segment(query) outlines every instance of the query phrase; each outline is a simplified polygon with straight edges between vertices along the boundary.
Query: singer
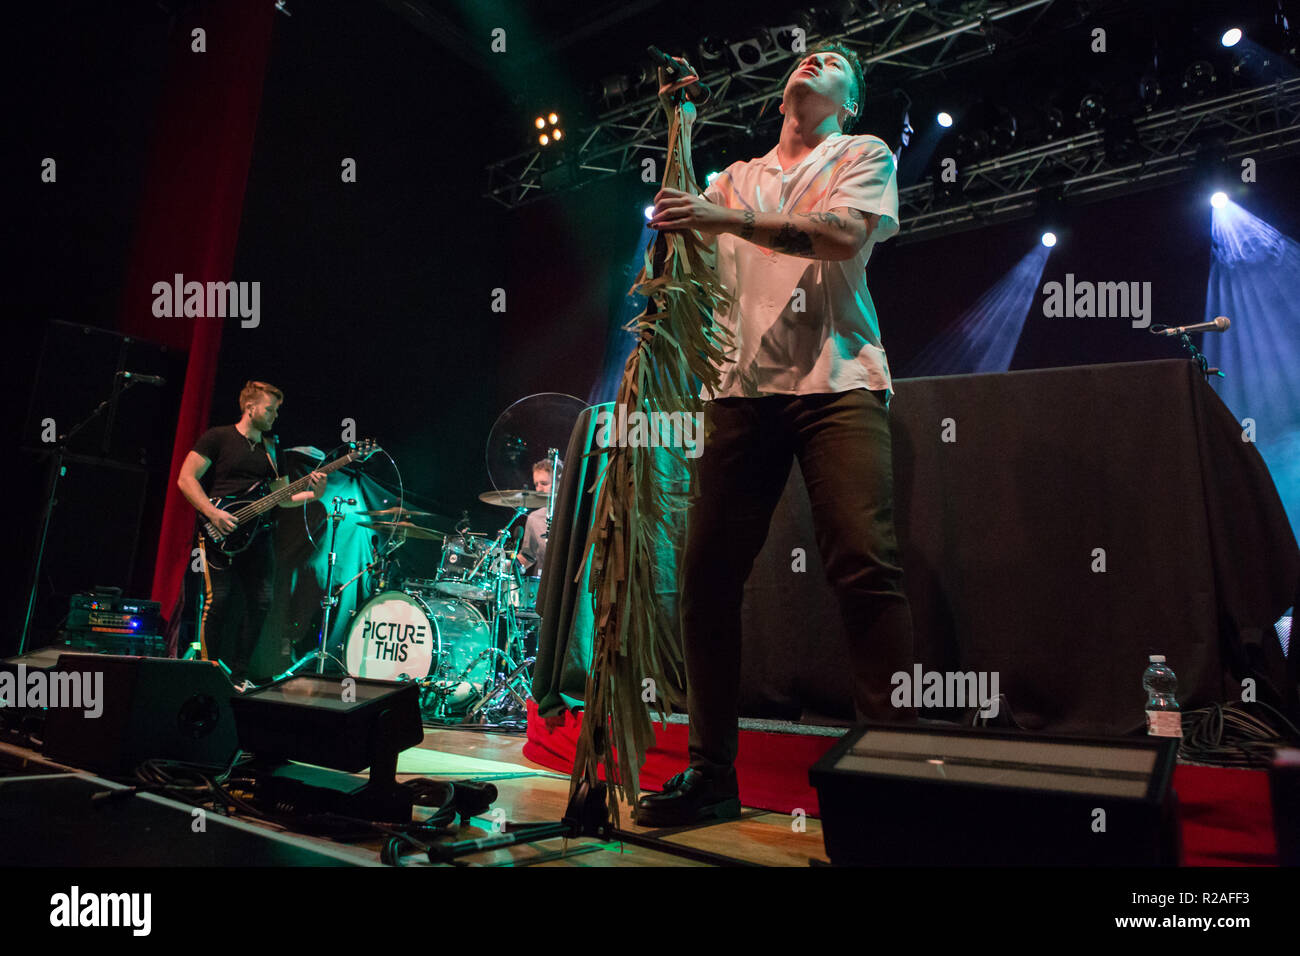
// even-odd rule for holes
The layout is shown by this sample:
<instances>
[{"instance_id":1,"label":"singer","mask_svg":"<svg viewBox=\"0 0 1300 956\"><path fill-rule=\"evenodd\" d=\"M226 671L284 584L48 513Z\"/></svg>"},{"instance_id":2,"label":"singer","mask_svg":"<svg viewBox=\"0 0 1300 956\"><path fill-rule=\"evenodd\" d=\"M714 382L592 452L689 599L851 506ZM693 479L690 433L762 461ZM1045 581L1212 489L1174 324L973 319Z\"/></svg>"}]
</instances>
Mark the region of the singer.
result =
<instances>
[{"instance_id":1,"label":"singer","mask_svg":"<svg viewBox=\"0 0 1300 956\"><path fill-rule=\"evenodd\" d=\"M915 710L890 706L890 675L913 664L912 627L893 524L891 446L887 406L892 382L864 269L873 249L899 230L895 157L875 135L848 135L862 104L864 76L852 50L830 43L806 55L787 80L780 109L784 119L777 144L765 156L732 165L700 197L665 188L656 198L652 228L695 231L716 242L718 276L737 298L733 309L714 315L734 336L735 350L723 368L719 393L705 396L706 438L695 496L688 514L682 574L681 614L688 689L690 766L637 806L638 825L665 826L739 814L736 772L742 587L767 534L770 519L797 455L810 497L818 544L849 635L858 718L897 722L915 720ZM664 89L687 86L690 76Z\"/></svg>"}]
</instances>

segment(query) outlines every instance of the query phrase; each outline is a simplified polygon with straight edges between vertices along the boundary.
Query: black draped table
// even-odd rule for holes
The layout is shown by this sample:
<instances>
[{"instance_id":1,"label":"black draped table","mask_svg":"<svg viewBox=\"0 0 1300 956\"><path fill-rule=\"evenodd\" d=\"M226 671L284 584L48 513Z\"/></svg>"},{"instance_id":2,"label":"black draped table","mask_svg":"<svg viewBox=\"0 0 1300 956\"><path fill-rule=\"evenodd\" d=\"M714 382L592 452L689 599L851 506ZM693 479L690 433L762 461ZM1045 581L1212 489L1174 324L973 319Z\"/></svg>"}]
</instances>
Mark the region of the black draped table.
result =
<instances>
[{"instance_id":1,"label":"black draped table","mask_svg":"<svg viewBox=\"0 0 1300 956\"><path fill-rule=\"evenodd\" d=\"M1300 552L1267 468L1231 413L1188 361L1173 360L897 381L891 409L897 523L915 628L917 661L924 671L995 672L1011 718L1022 727L1065 733L1127 734L1144 726L1142 676L1149 654L1164 654L1177 674L1183 708L1241 698L1242 677L1255 677L1259 699L1279 704L1294 691L1294 665L1289 680L1272 623L1295 602L1300 582ZM843 626L815 546L807 496L796 464L746 588L740 716L812 721L850 720L852 712ZM572 582L583 570L582 550L601 458L591 455L594 410L587 410L575 428L560 489L542 590L543 629L533 691L545 716L581 703L591 638L589 596ZM665 602L675 599L671 546L684 526L679 520L667 531L660 577ZM955 718L953 711L922 715Z\"/></svg>"}]
</instances>

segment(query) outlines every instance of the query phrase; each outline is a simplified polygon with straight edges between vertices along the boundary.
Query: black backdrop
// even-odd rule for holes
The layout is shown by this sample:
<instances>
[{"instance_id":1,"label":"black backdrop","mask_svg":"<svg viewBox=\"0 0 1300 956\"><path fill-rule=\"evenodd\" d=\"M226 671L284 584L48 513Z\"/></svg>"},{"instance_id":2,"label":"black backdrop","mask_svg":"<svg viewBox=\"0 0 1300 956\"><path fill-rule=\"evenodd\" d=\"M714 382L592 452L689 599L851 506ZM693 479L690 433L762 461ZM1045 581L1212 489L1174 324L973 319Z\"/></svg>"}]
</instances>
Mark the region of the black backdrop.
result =
<instances>
[{"instance_id":1,"label":"black backdrop","mask_svg":"<svg viewBox=\"0 0 1300 956\"><path fill-rule=\"evenodd\" d=\"M926 672L997 672L1004 718L1028 729L1085 734L1129 734L1144 727L1142 675L1150 654L1164 654L1179 678L1179 700L1185 709L1242 698L1242 678L1255 678L1260 700L1296 711L1273 622L1294 602L1300 589L1300 552L1265 464L1232 415L1187 360L900 380L892 407L896 517L915 629L915 659ZM820 722L852 720L852 698L843 625L818 556L807 498L796 463L744 592L740 716ZM557 503L556 523L562 530L550 552L542 590L546 619L533 691L545 715L584 697L582 662L590 659L591 623L577 612L586 595L564 592L582 562L583 535L569 536L562 529L589 521L589 495L579 500L577 476L565 476ZM806 570L795 571L791 553L798 547L807 554ZM961 712L939 710L924 715L961 718ZM1104 572L1096 564L1096 549L1104 550ZM945 442L945 420L956 426Z\"/></svg>"}]
</instances>

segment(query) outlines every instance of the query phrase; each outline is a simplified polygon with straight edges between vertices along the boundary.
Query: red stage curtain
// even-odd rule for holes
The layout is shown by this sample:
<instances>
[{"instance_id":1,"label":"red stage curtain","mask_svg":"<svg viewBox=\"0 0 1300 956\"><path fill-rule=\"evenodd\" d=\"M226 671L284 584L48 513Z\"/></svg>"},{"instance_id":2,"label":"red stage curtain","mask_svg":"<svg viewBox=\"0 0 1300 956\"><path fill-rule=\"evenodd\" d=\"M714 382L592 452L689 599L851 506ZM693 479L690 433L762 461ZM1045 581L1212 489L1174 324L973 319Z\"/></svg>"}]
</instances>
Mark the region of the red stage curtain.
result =
<instances>
[{"instance_id":1,"label":"red stage curtain","mask_svg":"<svg viewBox=\"0 0 1300 956\"><path fill-rule=\"evenodd\" d=\"M265 0L226 0L185 12L175 23L159 98L153 136L124 287L119 326L126 333L190 352L169 474L175 476L184 457L209 420L222 325L239 319L160 318L153 315L153 284L183 274L185 281L231 281L236 245L272 33L273 5ZM191 549L194 513L172 481L168 485L151 594L168 614L177 600ZM194 29L204 29L206 52L194 52Z\"/></svg>"}]
</instances>

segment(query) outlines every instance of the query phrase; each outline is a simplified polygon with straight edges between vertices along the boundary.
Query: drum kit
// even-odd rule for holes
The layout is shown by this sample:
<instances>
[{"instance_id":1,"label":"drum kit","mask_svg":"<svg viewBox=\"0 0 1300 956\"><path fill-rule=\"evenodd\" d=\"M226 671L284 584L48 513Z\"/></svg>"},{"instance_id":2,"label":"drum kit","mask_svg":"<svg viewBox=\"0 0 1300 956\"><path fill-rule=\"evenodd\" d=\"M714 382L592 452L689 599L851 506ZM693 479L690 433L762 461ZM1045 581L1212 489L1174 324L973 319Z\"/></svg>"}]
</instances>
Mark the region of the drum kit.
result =
<instances>
[{"instance_id":1,"label":"drum kit","mask_svg":"<svg viewBox=\"0 0 1300 956\"><path fill-rule=\"evenodd\" d=\"M496 488L477 496L483 503L512 510L512 518L494 535L471 531L466 520L452 528L449 519L400 506L356 512L358 526L377 533L370 563L337 589L327 580L321 650L315 655L322 670L327 659L354 677L417 683L426 722L515 729L524 726L541 619L537 607L541 561L526 569L527 556L516 543L517 528L535 509L544 509L548 532L562 464L559 453L585 404L571 396L548 393L519 401L500 417L488 445L488 473ZM347 625L341 660L325 652L323 639L330 611L345 589L360 579L364 597ZM441 554L434 578L402 577L393 553L412 539L441 541ZM547 492L522 488L539 462L549 461L552 479ZM335 532L342 516L336 503ZM331 537L331 572L335 558Z\"/></svg>"}]
</instances>

